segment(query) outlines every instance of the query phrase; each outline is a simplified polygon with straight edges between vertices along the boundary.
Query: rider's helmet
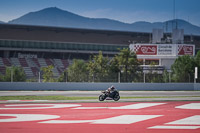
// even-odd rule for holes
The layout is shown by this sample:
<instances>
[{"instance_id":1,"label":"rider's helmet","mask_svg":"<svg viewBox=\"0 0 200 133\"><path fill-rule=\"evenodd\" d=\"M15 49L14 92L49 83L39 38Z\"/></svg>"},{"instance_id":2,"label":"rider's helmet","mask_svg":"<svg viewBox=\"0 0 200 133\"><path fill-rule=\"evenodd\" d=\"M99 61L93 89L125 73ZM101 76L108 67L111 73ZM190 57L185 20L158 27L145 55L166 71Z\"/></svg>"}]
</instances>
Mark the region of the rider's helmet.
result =
<instances>
[{"instance_id":1,"label":"rider's helmet","mask_svg":"<svg viewBox=\"0 0 200 133\"><path fill-rule=\"evenodd\" d=\"M113 85L110 87L112 91L113 89L114 91L115 87Z\"/></svg>"}]
</instances>

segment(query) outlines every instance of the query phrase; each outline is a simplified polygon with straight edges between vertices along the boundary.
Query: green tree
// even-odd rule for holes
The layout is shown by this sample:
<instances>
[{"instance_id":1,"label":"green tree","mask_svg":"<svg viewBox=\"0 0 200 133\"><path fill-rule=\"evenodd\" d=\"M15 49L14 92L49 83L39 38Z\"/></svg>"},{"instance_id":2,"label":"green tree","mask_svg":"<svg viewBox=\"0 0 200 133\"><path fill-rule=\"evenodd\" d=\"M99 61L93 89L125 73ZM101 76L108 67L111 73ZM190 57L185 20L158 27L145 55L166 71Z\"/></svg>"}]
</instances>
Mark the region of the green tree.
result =
<instances>
[{"instance_id":1,"label":"green tree","mask_svg":"<svg viewBox=\"0 0 200 133\"><path fill-rule=\"evenodd\" d=\"M180 56L176 59L174 63L171 67L172 73L172 79L176 82L190 82L193 78L194 76L195 62L193 57L188 55L183 55L185 56Z\"/></svg>"},{"instance_id":2,"label":"green tree","mask_svg":"<svg viewBox=\"0 0 200 133\"><path fill-rule=\"evenodd\" d=\"M54 82L57 80L53 78L53 71L52 71L54 67L53 65L48 65L50 66L44 67L41 68L43 75L42 73L43 81L44 82Z\"/></svg>"},{"instance_id":3,"label":"green tree","mask_svg":"<svg viewBox=\"0 0 200 133\"><path fill-rule=\"evenodd\" d=\"M121 77L121 73L119 64L117 58L112 58L110 62L109 74L109 78L110 78L112 82L118 82L119 78Z\"/></svg>"},{"instance_id":4,"label":"green tree","mask_svg":"<svg viewBox=\"0 0 200 133\"><path fill-rule=\"evenodd\" d=\"M131 81L135 80L133 78L135 77L136 79L136 73L138 69L139 62L138 62L136 54L133 52L129 50L131 49L126 48L125 50L125 48L119 51L121 52L113 58L115 58L113 62L115 67L114 69L117 71L123 71L125 75L125 82L128 82L128 76L129 76Z\"/></svg>"},{"instance_id":5,"label":"green tree","mask_svg":"<svg viewBox=\"0 0 200 133\"><path fill-rule=\"evenodd\" d=\"M70 82L85 82L89 80L87 80L88 78L87 67L85 62L83 60L75 59L74 59L72 64L68 67L67 74L68 79L66 79ZM66 78L66 73L65 76Z\"/></svg>"},{"instance_id":6,"label":"green tree","mask_svg":"<svg viewBox=\"0 0 200 133\"><path fill-rule=\"evenodd\" d=\"M163 73L163 81L166 83L170 82L169 81L169 72L165 69Z\"/></svg>"},{"instance_id":7,"label":"green tree","mask_svg":"<svg viewBox=\"0 0 200 133\"><path fill-rule=\"evenodd\" d=\"M100 81L104 81L107 76L108 76L109 70L109 59L108 57L104 57L101 51L100 51L98 55L96 55L87 63L87 67L89 71L90 77L92 77L93 81L95 77L96 79L96 80L100 82Z\"/></svg>"},{"instance_id":8,"label":"green tree","mask_svg":"<svg viewBox=\"0 0 200 133\"><path fill-rule=\"evenodd\" d=\"M196 55L195 58L195 62L198 67L200 67L200 50L199 50Z\"/></svg>"},{"instance_id":9,"label":"green tree","mask_svg":"<svg viewBox=\"0 0 200 133\"><path fill-rule=\"evenodd\" d=\"M155 72L152 74L151 83L162 83L163 81L163 75L159 74L156 72Z\"/></svg>"},{"instance_id":10,"label":"green tree","mask_svg":"<svg viewBox=\"0 0 200 133\"><path fill-rule=\"evenodd\" d=\"M60 76L58 79L58 82L67 82L67 69L65 70L64 71Z\"/></svg>"},{"instance_id":11,"label":"green tree","mask_svg":"<svg viewBox=\"0 0 200 133\"><path fill-rule=\"evenodd\" d=\"M11 82L12 79L14 83L15 82L24 82L26 80L26 76L24 71L22 67L13 66L11 67L6 67L6 72L4 76L2 76L2 81L9 82Z\"/></svg>"},{"instance_id":12,"label":"green tree","mask_svg":"<svg viewBox=\"0 0 200 133\"><path fill-rule=\"evenodd\" d=\"M149 70L147 75L146 73L146 82L156 83L160 83L163 82L163 75L159 74L157 69L156 64L153 60L150 64Z\"/></svg>"},{"instance_id":13,"label":"green tree","mask_svg":"<svg viewBox=\"0 0 200 133\"><path fill-rule=\"evenodd\" d=\"M4 75L0 74L0 82L3 82L4 80Z\"/></svg>"}]
</instances>

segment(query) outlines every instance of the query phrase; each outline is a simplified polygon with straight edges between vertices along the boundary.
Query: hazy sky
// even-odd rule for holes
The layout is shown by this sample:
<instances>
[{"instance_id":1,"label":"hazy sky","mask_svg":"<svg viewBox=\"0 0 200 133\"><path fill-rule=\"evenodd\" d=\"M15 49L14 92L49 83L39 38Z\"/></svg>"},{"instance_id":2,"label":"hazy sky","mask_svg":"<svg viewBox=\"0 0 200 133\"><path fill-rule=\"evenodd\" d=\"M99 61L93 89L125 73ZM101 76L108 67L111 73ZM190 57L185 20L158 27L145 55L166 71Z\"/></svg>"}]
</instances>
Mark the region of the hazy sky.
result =
<instances>
[{"instance_id":1,"label":"hazy sky","mask_svg":"<svg viewBox=\"0 0 200 133\"><path fill-rule=\"evenodd\" d=\"M160 21L162 22L168 20L173 19L173 13L174 5L173 7L174 0L0 0L0 21L6 22L19 17L29 12L32 12L40 10L44 8L51 7L57 7L86 17L99 18L108 18L117 20L128 23L132 23L137 21L141 21L156 22ZM200 26L200 0L175 0L176 18L181 19L188 21L193 24Z\"/></svg>"}]
</instances>

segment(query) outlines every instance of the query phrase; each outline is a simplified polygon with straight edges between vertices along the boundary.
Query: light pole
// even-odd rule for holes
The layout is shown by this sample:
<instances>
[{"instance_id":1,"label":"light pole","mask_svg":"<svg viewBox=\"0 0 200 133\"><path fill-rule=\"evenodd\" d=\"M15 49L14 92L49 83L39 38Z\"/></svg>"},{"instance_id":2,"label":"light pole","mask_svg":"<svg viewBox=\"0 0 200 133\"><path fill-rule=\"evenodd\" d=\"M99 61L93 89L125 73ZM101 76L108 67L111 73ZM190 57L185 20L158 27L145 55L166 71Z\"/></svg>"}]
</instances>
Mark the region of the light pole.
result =
<instances>
[{"instance_id":1,"label":"light pole","mask_svg":"<svg viewBox=\"0 0 200 133\"><path fill-rule=\"evenodd\" d=\"M195 68L194 81L195 84L196 82L197 77L198 79L198 67L195 67Z\"/></svg>"}]
</instances>

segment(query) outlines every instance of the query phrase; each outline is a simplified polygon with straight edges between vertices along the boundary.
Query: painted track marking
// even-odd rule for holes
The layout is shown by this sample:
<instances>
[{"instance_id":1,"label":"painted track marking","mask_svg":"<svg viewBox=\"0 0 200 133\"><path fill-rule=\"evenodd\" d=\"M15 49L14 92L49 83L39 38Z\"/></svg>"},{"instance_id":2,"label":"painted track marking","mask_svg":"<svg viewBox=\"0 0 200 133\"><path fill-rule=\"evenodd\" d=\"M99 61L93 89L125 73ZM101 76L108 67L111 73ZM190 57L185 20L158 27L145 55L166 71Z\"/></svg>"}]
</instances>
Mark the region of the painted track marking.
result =
<instances>
[{"instance_id":1,"label":"painted track marking","mask_svg":"<svg viewBox=\"0 0 200 133\"><path fill-rule=\"evenodd\" d=\"M196 115L194 116L193 116L179 120L178 120L171 122L165 124L172 124L185 125L200 125L200 115Z\"/></svg>"},{"instance_id":2,"label":"painted track marking","mask_svg":"<svg viewBox=\"0 0 200 133\"><path fill-rule=\"evenodd\" d=\"M0 108L1 109L16 109L14 110L19 109L44 109L59 108L73 107L82 106L78 104L13 104L11 105L4 105L7 107L13 107L11 108ZM44 106L42 107L26 107L28 106ZM17 108L12 108L14 107L19 107ZM26 108L23 108L24 106ZM23 107L21 107L22 105ZM46 106L48 107L45 107Z\"/></svg>"},{"instance_id":3,"label":"painted track marking","mask_svg":"<svg viewBox=\"0 0 200 133\"><path fill-rule=\"evenodd\" d=\"M184 109L200 109L200 103L189 103L191 104L187 104L175 107L175 108Z\"/></svg>"},{"instance_id":4,"label":"painted track marking","mask_svg":"<svg viewBox=\"0 0 200 133\"><path fill-rule=\"evenodd\" d=\"M99 120L95 120L97 121L93 122L93 124L130 124L142 121L151 119L162 116L163 115L123 115L115 117Z\"/></svg>"},{"instance_id":5,"label":"painted track marking","mask_svg":"<svg viewBox=\"0 0 200 133\"><path fill-rule=\"evenodd\" d=\"M118 116L104 119L90 120L53 120L42 122L39 123L61 123L65 124L74 123L84 123L99 124L130 124L142 121L151 119L162 116L163 115L120 115L122 116Z\"/></svg>"},{"instance_id":6,"label":"painted track marking","mask_svg":"<svg viewBox=\"0 0 200 133\"><path fill-rule=\"evenodd\" d=\"M11 109L0 109L0 120L4 121L6 122L1 122L0 127L1 133L9 133L16 132L43 133L48 130L48 133L63 132L63 131L77 133L83 132L92 133L94 132L99 133L103 132L106 133L112 132L119 133L123 132L128 133L139 133L144 132L153 133L157 132L162 133L170 132L177 133L200 133L200 115L199 108L200 102L188 102L168 102L162 103L156 102L152 102L116 103L84 103L72 104L77 106L71 107L64 105L73 105L65 103L61 104L26 104L27 106L20 104L1 104L0 107L3 108L13 108ZM53 116L42 119L45 115ZM55 108L55 105L60 105L60 108ZM43 108L36 110L32 108ZM41 115L38 118L34 115ZM47 107L51 107L53 108L44 109ZM19 119L19 122L14 120ZM86 110L82 109L86 107ZM26 108L27 110L21 109ZM25 116L18 116L23 115Z\"/></svg>"},{"instance_id":7,"label":"painted track marking","mask_svg":"<svg viewBox=\"0 0 200 133\"><path fill-rule=\"evenodd\" d=\"M156 126L152 127L147 128L149 129L196 129L200 128L200 126Z\"/></svg>"},{"instance_id":8,"label":"painted track marking","mask_svg":"<svg viewBox=\"0 0 200 133\"><path fill-rule=\"evenodd\" d=\"M75 109L107 109L105 108L110 109L141 109L149 107L161 105L165 104L167 103L136 103L138 104L124 105L126 106L112 107L82 107L72 108Z\"/></svg>"},{"instance_id":9,"label":"painted track marking","mask_svg":"<svg viewBox=\"0 0 200 133\"><path fill-rule=\"evenodd\" d=\"M0 122L16 122L31 121L37 121L42 120L53 119L60 118L60 116L56 115L52 115L36 114L0 114L0 116L8 116L15 117L17 118L12 118L0 119Z\"/></svg>"}]
</instances>

